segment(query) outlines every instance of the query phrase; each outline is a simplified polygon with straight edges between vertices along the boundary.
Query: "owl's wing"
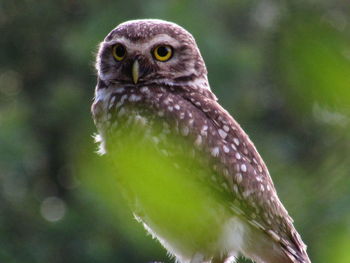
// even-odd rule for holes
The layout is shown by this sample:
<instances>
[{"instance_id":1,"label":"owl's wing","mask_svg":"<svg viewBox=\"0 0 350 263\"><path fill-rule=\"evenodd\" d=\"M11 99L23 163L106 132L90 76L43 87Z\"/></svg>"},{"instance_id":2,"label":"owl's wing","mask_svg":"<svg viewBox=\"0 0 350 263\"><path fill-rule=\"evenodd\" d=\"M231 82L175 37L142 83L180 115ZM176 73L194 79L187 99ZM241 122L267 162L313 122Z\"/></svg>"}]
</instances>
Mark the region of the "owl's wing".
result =
<instances>
[{"instance_id":1,"label":"owl's wing","mask_svg":"<svg viewBox=\"0 0 350 263\"><path fill-rule=\"evenodd\" d=\"M183 93L183 98L190 102L193 106L192 112L199 112L198 116L204 114L207 120L204 125L202 120L195 120L194 126L199 125L197 129L203 131L205 127L207 132L200 133L203 138L205 151L210 154L216 172L225 178L230 190L233 194L232 208L236 214L242 216L254 227L264 232L281 245L288 257L294 262L302 262L303 258L307 258L306 253L306 247L293 225L293 221L279 199L265 163L257 151L254 145L240 126L226 110L222 108L215 98L207 90L207 94L203 94L196 92L187 92Z\"/></svg>"}]
</instances>

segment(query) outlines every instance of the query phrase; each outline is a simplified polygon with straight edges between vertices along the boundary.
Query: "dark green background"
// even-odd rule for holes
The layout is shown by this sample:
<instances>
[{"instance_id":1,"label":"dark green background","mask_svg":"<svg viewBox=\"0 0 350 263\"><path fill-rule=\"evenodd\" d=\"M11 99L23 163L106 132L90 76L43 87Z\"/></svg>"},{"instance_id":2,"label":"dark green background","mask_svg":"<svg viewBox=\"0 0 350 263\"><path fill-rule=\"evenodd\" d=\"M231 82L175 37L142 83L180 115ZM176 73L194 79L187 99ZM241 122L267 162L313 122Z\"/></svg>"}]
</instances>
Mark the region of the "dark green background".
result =
<instances>
[{"instance_id":1,"label":"dark green background","mask_svg":"<svg viewBox=\"0 0 350 263\"><path fill-rule=\"evenodd\" d=\"M141 226L132 220L132 216L120 200L109 195L114 188L103 179L107 174L102 158L95 154L96 147L91 136L95 131L90 114L90 107L96 78L93 65L97 45L112 28L126 20L140 18L159 18L176 22L190 31L196 39L207 64L211 86L222 104L240 123L250 136L268 165L281 199L295 220L295 224L308 246L308 251L313 262L327 263L350 262L350 29L350 4L341 0L272 1L228 0L208 1L202 0L180 1L85 1L63 0L52 1L18 0L0 0L0 262L72 262L76 263L99 262L147 262L153 260L170 261L158 243L145 234ZM93 183L85 178L95 178Z\"/></svg>"}]
</instances>

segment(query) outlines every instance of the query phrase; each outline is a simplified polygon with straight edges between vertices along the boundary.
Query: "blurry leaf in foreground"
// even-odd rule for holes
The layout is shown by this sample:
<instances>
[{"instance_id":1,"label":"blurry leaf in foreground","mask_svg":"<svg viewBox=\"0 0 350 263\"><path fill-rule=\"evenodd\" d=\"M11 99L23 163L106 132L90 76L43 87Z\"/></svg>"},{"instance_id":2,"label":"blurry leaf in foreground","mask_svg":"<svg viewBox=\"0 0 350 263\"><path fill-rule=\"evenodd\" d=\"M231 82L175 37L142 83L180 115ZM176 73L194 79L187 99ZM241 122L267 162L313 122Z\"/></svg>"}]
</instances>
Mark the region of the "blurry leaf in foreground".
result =
<instances>
[{"instance_id":1,"label":"blurry leaf in foreground","mask_svg":"<svg viewBox=\"0 0 350 263\"><path fill-rule=\"evenodd\" d=\"M322 258L322 262L342 263L346 262L350 262L350 253L349 255L350 248L350 244L349 240L350 234L350 228L349 219L350 213L347 218L338 224L329 226L327 230L326 228L324 232L321 236L323 239L318 241L319 248L320 254L320 258Z\"/></svg>"},{"instance_id":2,"label":"blurry leaf in foreground","mask_svg":"<svg viewBox=\"0 0 350 263\"><path fill-rule=\"evenodd\" d=\"M193 152L190 146L174 138L169 138L162 151L156 148L154 142L142 137L143 131L137 132L137 127L133 127L132 132L119 134L112 144L114 148L107 153L110 163L105 163L109 168L96 176L93 184L88 184L93 191L104 189L103 197L105 201L111 203L111 199L120 200L118 192L121 192L136 215L141 218L146 218L154 231L160 231L163 235L166 228L166 235L182 241L182 245L186 248L195 246L202 248L209 245L212 240L217 240L218 231L215 226L222 225L225 219L229 216L227 211L224 207L227 196L223 193L215 190L206 178L211 178L210 171L207 166L204 170L200 164L201 157L192 157ZM174 147L180 147L185 154L170 156L166 153L174 153ZM109 207L113 209L118 209L117 205ZM209 226L214 226L210 230Z\"/></svg>"}]
</instances>

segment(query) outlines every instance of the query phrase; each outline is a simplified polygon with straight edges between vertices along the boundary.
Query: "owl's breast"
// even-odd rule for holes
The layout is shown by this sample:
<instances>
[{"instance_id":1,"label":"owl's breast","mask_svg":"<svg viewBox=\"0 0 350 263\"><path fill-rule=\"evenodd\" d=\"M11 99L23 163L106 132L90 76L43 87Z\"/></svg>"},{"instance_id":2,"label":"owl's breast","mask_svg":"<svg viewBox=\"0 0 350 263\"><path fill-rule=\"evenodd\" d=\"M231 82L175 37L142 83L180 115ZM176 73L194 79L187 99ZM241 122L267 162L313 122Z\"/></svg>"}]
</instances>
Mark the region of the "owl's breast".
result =
<instances>
[{"instance_id":1,"label":"owl's breast","mask_svg":"<svg viewBox=\"0 0 350 263\"><path fill-rule=\"evenodd\" d=\"M107 118L103 133L107 149L107 155L114 163L119 185L126 197L132 209L158 238L166 246L175 254L185 255L190 258L197 251L209 251L214 253L223 231L223 226L233 215L226 206L230 201L228 195L221 186L225 178L216 175L208 168L206 155L202 151L206 136L210 131L208 120L202 112L194 112L192 104L181 96L164 88L157 88L143 87L136 89L123 87L115 90L108 99L105 115Z\"/></svg>"},{"instance_id":2,"label":"owl's breast","mask_svg":"<svg viewBox=\"0 0 350 263\"><path fill-rule=\"evenodd\" d=\"M106 122L105 129L114 133L127 128L129 133L141 130L147 135L150 129L157 133L160 137L165 137L169 134L173 135L177 137L181 137L186 141L191 142L191 147L203 145L204 141L202 138L207 136L210 128L210 122L203 112L197 110L192 103L183 97L180 91L176 91L173 87L151 87L145 86L141 87L123 87L115 88L106 99L103 113L104 117L103 121ZM144 125L140 128L132 126L136 121Z\"/></svg>"},{"instance_id":3,"label":"owl's breast","mask_svg":"<svg viewBox=\"0 0 350 263\"><path fill-rule=\"evenodd\" d=\"M96 109L96 116L103 116L96 119L101 125L97 125L102 138L102 144L109 150L115 151L136 146L140 149L153 149L172 162L175 167L180 167L184 170L190 170L197 171L197 178L204 181L209 180L212 187L227 197L231 194L226 179L227 173L221 174L217 160L221 152L219 148L223 147L224 151L229 146L221 145L223 141L214 121L206 115L205 111L197 108L199 101L193 102L185 96L183 90L178 90L173 87L145 86L139 87L125 86L123 87L109 87L110 91L104 95L101 113ZM214 99L204 96L201 101L202 105ZM136 163L145 159L141 157Z\"/></svg>"}]
</instances>

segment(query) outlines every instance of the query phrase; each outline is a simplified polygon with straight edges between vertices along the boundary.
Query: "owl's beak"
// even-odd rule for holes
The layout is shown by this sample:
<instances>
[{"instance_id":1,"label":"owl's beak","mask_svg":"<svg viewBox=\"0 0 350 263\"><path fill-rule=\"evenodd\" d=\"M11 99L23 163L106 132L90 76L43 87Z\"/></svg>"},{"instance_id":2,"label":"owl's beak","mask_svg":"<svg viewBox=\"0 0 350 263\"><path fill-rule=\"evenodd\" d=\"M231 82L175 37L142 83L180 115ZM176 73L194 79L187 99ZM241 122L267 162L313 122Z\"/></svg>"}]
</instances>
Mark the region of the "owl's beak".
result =
<instances>
[{"instance_id":1,"label":"owl's beak","mask_svg":"<svg viewBox=\"0 0 350 263\"><path fill-rule=\"evenodd\" d=\"M132 67L132 77L134 84L137 84L139 77L139 63L137 59L136 59L133 64Z\"/></svg>"}]
</instances>

